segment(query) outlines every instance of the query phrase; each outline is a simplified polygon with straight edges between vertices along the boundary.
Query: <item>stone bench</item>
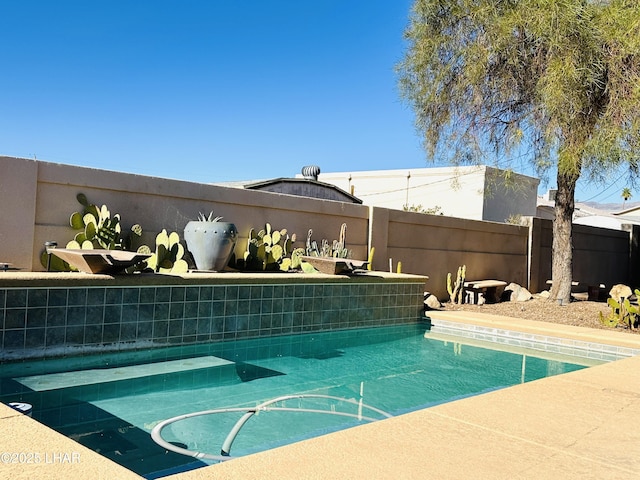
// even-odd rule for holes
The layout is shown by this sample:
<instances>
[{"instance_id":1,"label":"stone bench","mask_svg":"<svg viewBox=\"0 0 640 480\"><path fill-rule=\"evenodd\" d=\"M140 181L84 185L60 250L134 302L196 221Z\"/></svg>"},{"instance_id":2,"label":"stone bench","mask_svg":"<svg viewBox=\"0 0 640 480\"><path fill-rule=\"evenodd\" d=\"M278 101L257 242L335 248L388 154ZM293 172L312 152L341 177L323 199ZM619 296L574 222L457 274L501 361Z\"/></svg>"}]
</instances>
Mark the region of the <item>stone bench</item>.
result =
<instances>
[{"instance_id":1,"label":"stone bench","mask_svg":"<svg viewBox=\"0 0 640 480\"><path fill-rule=\"evenodd\" d=\"M572 286L571 293L574 298L582 300L597 301L603 301L609 294L605 291L606 285L601 283L597 284L592 284L576 281L572 281ZM552 285L552 280L547 280L546 283L550 288Z\"/></svg>"},{"instance_id":2,"label":"stone bench","mask_svg":"<svg viewBox=\"0 0 640 480\"><path fill-rule=\"evenodd\" d=\"M465 294L465 303L472 304L494 303L497 302L497 288L506 286L507 282L496 280L480 280L476 281L470 281L464 282Z\"/></svg>"}]
</instances>

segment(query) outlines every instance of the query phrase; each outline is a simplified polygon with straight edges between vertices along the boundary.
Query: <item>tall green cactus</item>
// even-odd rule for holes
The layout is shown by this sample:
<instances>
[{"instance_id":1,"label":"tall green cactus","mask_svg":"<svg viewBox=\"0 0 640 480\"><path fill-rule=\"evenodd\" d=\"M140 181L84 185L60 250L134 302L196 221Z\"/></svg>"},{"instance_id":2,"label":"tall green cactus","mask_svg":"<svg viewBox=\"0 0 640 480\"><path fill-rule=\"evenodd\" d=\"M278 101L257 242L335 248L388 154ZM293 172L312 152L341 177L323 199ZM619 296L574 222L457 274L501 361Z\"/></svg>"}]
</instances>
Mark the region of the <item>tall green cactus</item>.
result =
<instances>
[{"instance_id":1,"label":"tall green cactus","mask_svg":"<svg viewBox=\"0 0 640 480\"><path fill-rule=\"evenodd\" d=\"M447 290L449 294L451 303L462 304L462 297L464 289L464 282L466 274L466 265L463 265L458 268L455 283L452 283L452 274L450 273L447 274Z\"/></svg>"},{"instance_id":2,"label":"tall green cactus","mask_svg":"<svg viewBox=\"0 0 640 480\"><path fill-rule=\"evenodd\" d=\"M344 258L352 258L352 251L346 248L346 232L347 224L343 223L340 230L339 240L333 240L332 244L328 240L323 239L319 248L316 241L312 241L311 238L313 230L309 228L306 244L306 255L309 256L325 257Z\"/></svg>"},{"instance_id":3,"label":"tall green cactus","mask_svg":"<svg viewBox=\"0 0 640 480\"><path fill-rule=\"evenodd\" d=\"M375 247L371 247L368 256L367 268L370 272L371 271L373 267L372 267L374 255L375 253Z\"/></svg>"}]
</instances>

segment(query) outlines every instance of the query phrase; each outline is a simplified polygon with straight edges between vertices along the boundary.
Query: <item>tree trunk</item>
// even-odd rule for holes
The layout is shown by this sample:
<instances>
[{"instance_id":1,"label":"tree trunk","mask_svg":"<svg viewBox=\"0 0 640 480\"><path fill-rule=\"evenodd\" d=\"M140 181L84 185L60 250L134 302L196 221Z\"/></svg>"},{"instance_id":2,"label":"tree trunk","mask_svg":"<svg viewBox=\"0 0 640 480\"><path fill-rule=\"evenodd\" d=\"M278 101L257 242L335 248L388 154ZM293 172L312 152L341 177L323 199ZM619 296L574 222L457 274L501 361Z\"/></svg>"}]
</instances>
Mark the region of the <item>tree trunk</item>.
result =
<instances>
[{"instance_id":1,"label":"tree trunk","mask_svg":"<svg viewBox=\"0 0 640 480\"><path fill-rule=\"evenodd\" d=\"M573 275L572 219L574 211L574 196L578 175L557 173L558 188L555 201L555 217L553 223L552 266L552 286L549 298L553 301L560 301L564 304L568 304L571 299L571 290Z\"/></svg>"}]
</instances>

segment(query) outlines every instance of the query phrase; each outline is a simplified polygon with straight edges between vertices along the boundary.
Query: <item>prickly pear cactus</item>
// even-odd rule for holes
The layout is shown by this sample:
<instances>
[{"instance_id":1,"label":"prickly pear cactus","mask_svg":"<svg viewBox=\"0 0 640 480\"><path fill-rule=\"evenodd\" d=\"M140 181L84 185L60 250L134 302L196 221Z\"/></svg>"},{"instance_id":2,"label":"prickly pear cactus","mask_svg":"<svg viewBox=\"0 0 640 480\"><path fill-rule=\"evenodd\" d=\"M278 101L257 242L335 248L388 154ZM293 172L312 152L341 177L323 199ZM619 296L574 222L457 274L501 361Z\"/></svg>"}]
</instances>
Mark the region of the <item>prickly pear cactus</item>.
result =
<instances>
[{"instance_id":1,"label":"prickly pear cactus","mask_svg":"<svg viewBox=\"0 0 640 480\"><path fill-rule=\"evenodd\" d=\"M134 238L142 236L142 228L138 223L132 226L130 231L123 235L119 214L112 215L106 205L99 207L89 202L83 193L79 193L75 198L83 207L82 211L75 212L70 216L69 224L73 229L78 231L72 240L66 243L65 248L72 249L108 249L129 250L133 249ZM67 263L58 259L53 255L50 260L44 250L41 254L41 263L46 268L48 263L51 271L71 271L76 269Z\"/></svg>"},{"instance_id":2,"label":"prickly pear cactus","mask_svg":"<svg viewBox=\"0 0 640 480\"><path fill-rule=\"evenodd\" d=\"M147 267L155 272L164 273L186 273L188 270L188 264L183 258L184 252L184 248L180 242L179 235L175 232L168 233L164 228L156 237L156 249L154 254L147 261Z\"/></svg>"},{"instance_id":3,"label":"prickly pear cactus","mask_svg":"<svg viewBox=\"0 0 640 480\"><path fill-rule=\"evenodd\" d=\"M629 329L638 328L640 320L640 306L632 304L628 298L621 298L619 301L611 297L607 299L607 303L612 310L606 318L600 311L600 321L603 325L616 328L619 325L624 325L629 327ZM637 298L640 298L640 290L636 289L634 292Z\"/></svg>"},{"instance_id":4,"label":"prickly pear cactus","mask_svg":"<svg viewBox=\"0 0 640 480\"><path fill-rule=\"evenodd\" d=\"M282 270L287 271L293 268L294 263L290 257L292 250L292 244L295 240L295 235L289 236L286 229L274 230L268 222L264 228L257 233L252 229L250 231L246 250L244 254L244 269L249 270L254 270L271 271Z\"/></svg>"},{"instance_id":5,"label":"prickly pear cactus","mask_svg":"<svg viewBox=\"0 0 640 480\"><path fill-rule=\"evenodd\" d=\"M116 214L112 216L105 204L100 207L89 203L85 195L81 193L76 196L78 201L84 208L82 212L74 212L70 218L70 226L76 230L81 230L75 236L74 240L80 248L91 248L114 249L121 247L120 236L121 232L120 215Z\"/></svg>"}]
</instances>

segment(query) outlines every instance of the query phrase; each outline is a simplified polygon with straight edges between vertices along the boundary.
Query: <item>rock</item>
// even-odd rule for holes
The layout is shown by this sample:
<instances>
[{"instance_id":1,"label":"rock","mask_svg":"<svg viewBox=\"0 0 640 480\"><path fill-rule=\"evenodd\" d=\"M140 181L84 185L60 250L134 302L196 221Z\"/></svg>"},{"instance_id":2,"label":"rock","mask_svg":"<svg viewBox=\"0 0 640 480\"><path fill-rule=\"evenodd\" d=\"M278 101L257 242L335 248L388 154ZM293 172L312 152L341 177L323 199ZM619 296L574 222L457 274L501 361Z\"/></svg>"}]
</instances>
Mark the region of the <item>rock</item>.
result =
<instances>
[{"instance_id":1,"label":"rock","mask_svg":"<svg viewBox=\"0 0 640 480\"><path fill-rule=\"evenodd\" d=\"M440 302L436 296L431 294L425 295L424 305L425 309L426 310L432 310L441 308L442 306Z\"/></svg>"},{"instance_id":2,"label":"rock","mask_svg":"<svg viewBox=\"0 0 640 480\"><path fill-rule=\"evenodd\" d=\"M621 298L627 298L631 296L633 292L632 292L631 288L623 284L615 284L611 289L609 293L610 297L615 298L613 299L618 300Z\"/></svg>"},{"instance_id":3,"label":"rock","mask_svg":"<svg viewBox=\"0 0 640 480\"><path fill-rule=\"evenodd\" d=\"M515 283L511 283L505 287L504 293L509 295L508 300L514 302L522 302L530 300L532 298L532 294L525 288Z\"/></svg>"}]
</instances>

